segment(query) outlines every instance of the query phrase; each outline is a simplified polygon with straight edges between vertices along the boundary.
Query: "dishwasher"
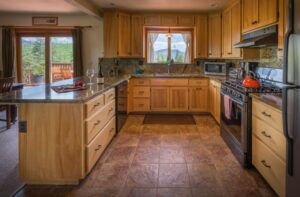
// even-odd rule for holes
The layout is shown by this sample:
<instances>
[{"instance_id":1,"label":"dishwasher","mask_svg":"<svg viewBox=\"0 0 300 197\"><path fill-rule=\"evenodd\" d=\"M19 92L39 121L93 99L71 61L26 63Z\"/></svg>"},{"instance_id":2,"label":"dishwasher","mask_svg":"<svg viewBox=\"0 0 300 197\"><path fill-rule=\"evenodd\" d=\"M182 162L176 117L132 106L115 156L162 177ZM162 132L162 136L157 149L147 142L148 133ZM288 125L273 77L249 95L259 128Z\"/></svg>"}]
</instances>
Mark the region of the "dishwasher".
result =
<instances>
[{"instance_id":1,"label":"dishwasher","mask_svg":"<svg viewBox=\"0 0 300 197\"><path fill-rule=\"evenodd\" d=\"M127 117L127 102L128 94L127 96L128 90L128 82L127 80L123 82L116 86L116 124L117 132L120 132L123 127L125 124Z\"/></svg>"}]
</instances>

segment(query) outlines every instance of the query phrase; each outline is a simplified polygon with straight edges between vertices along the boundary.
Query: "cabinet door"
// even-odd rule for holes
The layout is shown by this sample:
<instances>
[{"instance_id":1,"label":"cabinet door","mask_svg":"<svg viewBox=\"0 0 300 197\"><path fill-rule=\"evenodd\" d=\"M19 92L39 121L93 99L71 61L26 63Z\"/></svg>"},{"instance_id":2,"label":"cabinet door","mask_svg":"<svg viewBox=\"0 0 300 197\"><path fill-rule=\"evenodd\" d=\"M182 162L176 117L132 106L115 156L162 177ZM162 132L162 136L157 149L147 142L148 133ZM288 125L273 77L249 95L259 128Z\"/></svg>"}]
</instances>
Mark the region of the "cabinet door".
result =
<instances>
[{"instance_id":1,"label":"cabinet door","mask_svg":"<svg viewBox=\"0 0 300 197\"><path fill-rule=\"evenodd\" d=\"M210 80L209 89L209 110L212 115L215 116L215 99L214 90L214 86L212 82Z\"/></svg>"},{"instance_id":2,"label":"cabinet door","mask_svg":"<svg viewBox=\"0 0 300 197\"><path fill-rule=\"evenodd\" d=\"M163 14L165 15L161 15L161 25L164 26L177 26L178 24L178 19L177 15L169 14Z\"/></svg>"},{"instance_id":3,"label":"cabinet door","mask_svg":"<svg viewBox=\"0 0 300 197\"><path fill-rule=\"evenodd\" d=\"M255 22L255 20L257 13L256 0L242 0L242 9L243 15L242 26L243 32L246 32L252 29Z\"/></svg>"},{"instance_id":4,"label":"cabinet door","mask_svg":"<svg viewBox=\"0 0 300 197\"><path fill-rule=\"evenodd\" d=\"M212 58L220 58L221 56L221 35L222 33L221 28L222 24L221 23L221 15L222 14L219 13L215 14L209 15L209 37L209 57Z\"/></svg>"},{"instance_id":5,"label":"cabinet door","mask_svg":"<svg viewBox=\"0 0 300 197\"><path fill-rule=\"evenodd\" d=\"M129 57L131 54L131 30L130 19L130 15L126 13L120 13L118 14L119 22L118 30L119 32L119 37L118 49L119 47L118 56L121 57Z\"/></svg>"},{"instance_id":6,"label":"cabinet door","mask_svg":"<svg viewBox=\"0 0 300 197\"><path fill-rule=\"evenodd\" d=\"M189 107L190 111L205 112L209 111L208 110L208 87L192 87L194 88L189 88Z\"/></svg>"},{"instance_id":7,"label":"cabinet door","mask_svg":"<svg viewBox=\"0 0 300 197\"><path fill-rule=\"evenodd\" d=\"M170 90L170 111L188 111L188 88L186 87L171 87Z\"/></svg>"},{"instance_id":8,"label":"cabinet door","mask_svg":"<svg viewBox=\"0 0 300 197\"><path fill-rule=\"evenodd\" d=\"M161 16L157 14L152 14L154 15L144 15L144 25L147 26L157 26L161 25Z\"/></svg>"},{"instance_id":9,"label":"cabinet door","mask_svg":"<svg viewBox=\"0 0 300 197\"><path fill-rule=\"evenodd\" d=\"M167 87L152 87L151 90L151 106L151 111L169 111L169 88Z\"/></svg>"},{"instance_id":10,"label":"cabinet door","mask_svg":"<svg viewBox=\"0 0 300 197\"><path fill-rule=\"evenodd\" d=\"M281 57L283 56L284 44L284 36L287 30L286 29L286 0L279 0L279 13L278 30L278 56Z\"/></svg>"},{"instance_id":11,"label":"cabinet door","mask_svg":"<svg viewBox=\"0 0 300 197\"><path fill-rule=\"evenodd\" d=\"M230 57L232 54L232 27L231 23L232 19L231 14L231 7L223 12L222 19L222 35L223 33L222 40L223 44L222 45L222 57Z\"/></svg>"},{"instance_id":12,"label":"cabinet door","mask_svg":"<svg viewBox=\"0 0 300 197\"><path fill-rule=\"evenodd\" d=\"M233 46L241 41L241 6L240 2L238 2L232 6L231 11L231 54L232 52L231 56L235 58L237 58L241 57L241 49L235 48Z\"/></svg>"},{"instance_id":13,"label":"cabinet door","mask_svg":"<svg viewBox=\"0 0 300 197\"><path fill-rule=\"evenodd\" d=\"M214 92L215 96L215 117L216 121L220 124L220 118L221 102L220 87L217 87L216 85L215 90L215 94Z\"/></svg>"},{"instance_id":14,"label":"cabinet door","mask_svg":"<svg viewBox=\"0 0 300 197\"><path fill-rule=\"evenodd\" d=\"M143 55L143 16L139 15L132 15L131 18L131 56L136 57L142 57Z\"/></svg>"},{"instance_id":15,"label":"cabinet door","mask_svg":"<svg viewBox=\"0 0 300 197\"><path fill-rule=\"evenodd\" d=\"M208 48L208 20L206 15L198 15L196 19L196 35L197 33L196 42L196 57L201 58L207 58Z\"/></svg>"},{"instance_id":16,"label":"cabinet door","mask_svg":"<svg viewBox=\"0 0 300 197\"><path fill-rule=\"evenodd\" d=\"M118 19L117 14L118 13L109 11L105 12L104 11L103 23L104 29L103 27L104 41L104 57L109 58L117 57L118 47Z\"/></svg>"},{"instance_id":17,"label":"cabinet door","mask_svg":"<svg viewBox=\"0 0 300 197\"><path fill-rule=\"evenodd\" d=\"M179 15L178 18L178 25L181 26L194 26L195 24L195 19L194 15Z\"/></svg>"},{"instance_id":18,"label":"cabinet door","mask_svg":"<svg viewBox=\"0 0 300 197\"><path fill-rule=\"evenodd\" d=\"M258 2L258 17L257 24L254 25L257 25L259 27L261 27L276 23L277 21L277 0L257 0Z\"/></svg>"}]
</instances>

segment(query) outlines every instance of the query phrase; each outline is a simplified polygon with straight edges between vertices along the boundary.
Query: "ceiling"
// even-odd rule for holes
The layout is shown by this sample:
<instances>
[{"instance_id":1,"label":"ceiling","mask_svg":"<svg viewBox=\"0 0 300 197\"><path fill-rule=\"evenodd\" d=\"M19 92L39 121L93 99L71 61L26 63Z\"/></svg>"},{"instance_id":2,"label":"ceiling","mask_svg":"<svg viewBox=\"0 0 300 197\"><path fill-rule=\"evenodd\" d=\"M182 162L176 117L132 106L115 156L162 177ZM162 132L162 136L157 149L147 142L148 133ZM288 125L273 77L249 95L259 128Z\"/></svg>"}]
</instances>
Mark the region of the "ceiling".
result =
<instances>
[{"instance_id":1,"label":"ceiling","mask_svg":"<svg viewBox=\"0 0 300 197\"><path fill-rule=\"evenodd\" d=\"M131 10L136 11L136 10L140 10L144 11L149 10L154 11L152 10L165 11L210 11L219 9L223 7L229 0L91 0L94 4L102 8L118 8Z\"/></svg>"},{"instance_id":2,"label":"ceiling","mask_svg":"<svg viewBox=\"0 0 300 197\"><path fill-rule=\"evenodd\" d=\"M25 12L32 13L75 13L80 12L80 10L74 6L63 0L0 0L0 12L20 12L27 13Z\"/></svg>"}]
</instances>

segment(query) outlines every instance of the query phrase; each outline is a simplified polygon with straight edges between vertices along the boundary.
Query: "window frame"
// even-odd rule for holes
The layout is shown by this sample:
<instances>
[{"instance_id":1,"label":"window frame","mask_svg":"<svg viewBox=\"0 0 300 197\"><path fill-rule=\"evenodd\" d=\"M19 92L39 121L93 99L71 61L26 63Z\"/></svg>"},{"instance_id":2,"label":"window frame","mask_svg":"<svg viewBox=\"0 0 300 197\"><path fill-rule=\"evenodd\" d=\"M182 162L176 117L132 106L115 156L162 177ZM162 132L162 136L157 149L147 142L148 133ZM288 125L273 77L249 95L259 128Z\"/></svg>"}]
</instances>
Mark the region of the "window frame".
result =
<instances>
[{"instance_id":1,"label":"window frame","mask_svg":"<svg viewBox=\"0 0 300 197\"><path fill-rule=\"evenodd\" d=\"M192 60L188 63L178 63L174 62L173 64L177 65L188 64L193 64L194 60L194 49L195 45L194 40L194 28L189 28L183 27L185 28L173 27L146 27L145 29L145 33L144 37L145 41L144 47L145 51L145 56L146 62L147 64L160 65L164 63L154 63L148 62L148 33L152 32L163 33L178 33L189 32L191 35L191 49L190 60ZM168 57L172 56L171 55L171 38L168 38Z\"/></svg>"}]
</instances>

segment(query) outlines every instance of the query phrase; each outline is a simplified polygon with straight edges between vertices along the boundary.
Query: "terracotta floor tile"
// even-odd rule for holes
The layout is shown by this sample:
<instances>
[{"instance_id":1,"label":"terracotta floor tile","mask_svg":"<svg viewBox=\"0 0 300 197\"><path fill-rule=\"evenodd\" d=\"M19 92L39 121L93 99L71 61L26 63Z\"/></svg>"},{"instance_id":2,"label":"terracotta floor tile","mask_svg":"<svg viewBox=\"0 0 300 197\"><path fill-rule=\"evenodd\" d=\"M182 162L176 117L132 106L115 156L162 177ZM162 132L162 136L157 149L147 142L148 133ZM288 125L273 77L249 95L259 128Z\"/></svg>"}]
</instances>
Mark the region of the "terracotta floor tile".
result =
<instances>
[{"instance_id":1,"label":"terracotta floor tile","mask_svg":"<svg viewBox=\"0 0 300 197\"><path fill-rule=\"evenodd\" d=\"M183 147L188 145L188 141L186 137L185 136L174 134L176 135L162 135L161 137L161 141L160 145L161 147L168 146L172 146Z\"/></svg>"},{"instance_id":2,"label":"terracotta floor tile","mask_svg":"<svg viewBox=\"0 0 300 197\"><path fill-rule=\"evenodd\" d=\"M163 135L164 135L171 134L169 135L180 134L181 132L181 125L160 125L160 128L159 133Z\"/></svg>"},{"instance_id":3,"label":"terracotta floor tile","mask_svg":"<svg viewBox=\"0 0 300 197\"><path fill-rule=\"evenodd\" d=\"M160 135L160 133L162 129L162 125L148 124L149 125L144 125L143 127L142 134L149 134L156 135Z\"/></svg>"},{"instance_id":4,"label":"terracotta floor tile","mask_svg":"<svg viewBox=\"0 0 300 197\"><path fill-rule=\"evenodd\" d=\"M204 183L217 186L218 185L218 181L216 177L217 175L217 171L214 165L209 163L197 163L195 164L187 164L188 168L188 172L189 174L191 187L196 187L200 186Z\"/></svg>"},{"instance_id":5,"label":"terracotta floor tile","mask_svg":"<svg viewBox=\"0 0 300 197\"><path fill-rule=\"evenodd\" d=\"M192 188L192 191L193 197L231 197L228 193L221 188L214 185L212 185L202 184L202 185L196 188ZM245 195L244 197L246 197Z\"/></svg>"},{"instance_id":6,"label":"terracotta floor tile","mask_svg":"<svg viewBox=\"0 0 300 197\"><path fill-rule=\"evenodd\" d=\"M157 195L157 189L155 188L124 188L124 191L123 189L119 196L122 197L156 197Z\"/></svg>"},{"instance_id":7,"label":"terracotta floor tile","mask_svg":"<svg viewBox=\"0 0 300 197\"><path fill-rule=\"evenodd\" d=\"M157 186L158 168L159 167L158 164L132 164L132 165L129 172L126 183L126 187L155 187Z\"/></svg>"},{"instance_id":8,"label":"terracotta floor tile","mask_svg":"<svg viewBox=\"0 0 300 197\"><path fill-rule=\"evenodd\" d=\"M159 167L159 187L189 187L189 180L187 168L186 164L160 164Z\"/></svg>"},{"instance_id":9,"label":"terracotta floor tile","mask_svg":"<svg viewBox=\"0 0 300 197\"><path fill-rule=\"evenodd\" d=\"M122 128L121 133L129 134L140 135L143 129L143 126L141 125L129 124L127 125L126 125Z\"/></svg>"},{"instance_id":10,"label":"terracotta floor tile","mask_svg":"<svg viewBox=\"0 0 300 197\"><path fill-rule=\"evenodd\" d=\"M136 149L135 147L122 147L118 148L113 148L109 155L108 154L106 161L105 159L105 163L115 163L113 162L119 163L117 162L129 163L131 162L134 156Z\"/></svg>"},{"instance_id":11,"label":"terracotta floor tile","mask_svg":"<svg viewBox=\"0 0 300 197\"><path fill-rule=\"evenodd\" d=\"M139 144L138 146L143 147L160 146L161 137L160 135L150 134L146 134L142 135L140 139Z\"/></svg>"},{"instance_id":12,"label":"terracotta floor tile","mask_svg":"<svg viewBox=\"0 0 300 197\"><path fill-rule=\"evenodd\" d=\"M142 163L155 164L159 163L160 148L157 146L153 146L151 147L138 147L136 151L135 156L133 160L133 163Z\"/></svg>"},{"instance_id":13,"label":"terracotta floor tile","mask_svg":"<svg viewBox=\"0 0 300 197\"><path fill-rule=\"evenodd\" d=\"M119 136L113 141L112 146L116 148L121 147L133 147L138 146L140 137L139 136L131 135L124 135L124 134Z\"/></svg>"},{"instance_id":14,"label":"terracotta floor tile","mask_svg":"<svg viewBox=\"0 0 300 197\"><path fill-rule=\"evenodd\" d=\"M190 136L191 134L191 136L200 135L200 133L198 129L197 125L183 125L185 126L181 127L181 133L184 135Z\"/></svg>"},{"instance_id":15,"label":"terracotta floor tile","mask_svg":"<svg viewBox=\"0 0 300 197\"><path fill-rule=\"evenodd\" d=\"M192 197L192 192L190 188L158 188L158 192L157 190L158 195L156 196L161 197Z\"/></svg>"},{"instance_id":16,"label":"terracotta floor tile","mask_svg":"<svg viewBox=\"0 0 300 197\"><path fill-rule=\"evenodd\" d=\"M161 147L160 152L159 162L162 163L185 163L185 160L183 148L179 147L171 147L165 146L167 147Z\"/></svg>"},{"instance_id":17,"label":"terracotta floor tile","mask_svg":"<svg viewBox=\"0 0 300 197\"><path fill-rule=\"evenodd\" d=\"M130 125L143 125L144 117L146 116L142 115L131 115L129 116L128 116L126 121L125 126Z\"/></svg>"},{"instance_id":18,"label":"terracotta floor tile","mask_svg":"<svg viewBox=\"0 0 300 197\"><path fill-rule=\"evenodd\" d=\"M195 147L188 147L184 149L185 159L187 163L197 163L201 162L210 163L211 161L211 156L209 152L205 149L206 148L202 146L199 146Z\"/></svg>"}]
</instances>

